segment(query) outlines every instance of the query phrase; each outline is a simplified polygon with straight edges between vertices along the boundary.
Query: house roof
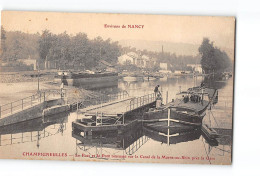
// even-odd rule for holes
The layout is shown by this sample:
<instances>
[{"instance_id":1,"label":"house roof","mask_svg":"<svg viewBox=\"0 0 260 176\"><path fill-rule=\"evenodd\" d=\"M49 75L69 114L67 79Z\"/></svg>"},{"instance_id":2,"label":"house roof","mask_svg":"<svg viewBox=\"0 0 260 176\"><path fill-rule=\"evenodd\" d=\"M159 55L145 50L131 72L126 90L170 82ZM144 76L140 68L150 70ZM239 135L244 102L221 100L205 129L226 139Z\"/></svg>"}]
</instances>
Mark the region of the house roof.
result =
<instances>
[{"instance_id":1,"label":"house roof","mask_svg":"<svg viewBox=\"0 0 260 176\"><path fill-rule=\"evenodd\" d=\"M127 55L133 58L138 58L138 54L137 54L134 52L131 52L127 53Z\"/></svg>"}]
</instances>

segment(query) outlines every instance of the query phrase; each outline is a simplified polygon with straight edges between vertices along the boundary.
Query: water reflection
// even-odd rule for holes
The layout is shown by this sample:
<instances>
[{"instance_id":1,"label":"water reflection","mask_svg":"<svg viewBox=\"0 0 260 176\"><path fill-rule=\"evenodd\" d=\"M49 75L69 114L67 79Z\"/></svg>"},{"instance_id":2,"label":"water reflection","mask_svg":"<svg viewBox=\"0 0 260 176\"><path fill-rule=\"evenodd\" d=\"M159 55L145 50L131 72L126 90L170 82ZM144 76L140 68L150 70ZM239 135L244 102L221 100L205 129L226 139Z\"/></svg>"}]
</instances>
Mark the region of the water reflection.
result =
<instances>
[{"instance_id":1,"label":"water reflection","mask_svg":"<svg viewBox=\"0 0 260 176\"><path fill-rule=\"evenodd\" d=\"M118 85L107 88L95 90L106 94L112 94L120 91L125 90L131 95L136 96L141 96L145 94L153 92L155 86L159 84L163 91L164 103L166 99L165 94L168 90L168 100L175 99L176 94L180 89L185 90L191 87L200 85L202 81L208 86L219 89L219 99L217 104L212 107L212 114L207 112L203 122L207 124L220 134L222 138L214 139L207 139L200 129L179 131L176 129L170 129L166 128L160 131L144 127L140 124L123 134L112 133L96 133L90 138L85 138L83 134L78 134L72 133L72 122L76 120L78 116L74 113L69 114L60 114L59 116L45 117L0 128L1 145L0 149L2 153L11 153L8 151L17 151L21 148L11 144L21 144L27 142L27 144L22 146L22 150L37 151L36 145L40 148L41 152L50 152L54 151L59 152L68 152L68 154L77 154L82 153L95 156L100 155L102 159L109 159L103 155L113 155L116 157L110 159L115 159L120 160L125 159L124 156L129 156L135 154L152 153L172 153L177 156L180 152L184 155L190 156L191 152L209 156L231 156L232 142L232 103L233 83L232 79L226 80L222 80L199 77L175 77L171 78L167 78L150 81L128 82L119 79ZM8 147L3 147L8 144Z\"/></svg>"},{"instance_id":2,"label":"water reflection","mask_svg":"<svg viewBox=\"0 0 260 176\"><path fill-rule=\"evenodd\" d=\"M167 133L155 131L148 128L144 127L144 134L150 138L154 140L168 145L173 144L178 144L178 143L191 141L199 139L201 135L201 133L200 129L199 129L184 131L176 132L174 129L174 133L170 128L168 128Z\"/></svg>"},{"instance_id":3,"label":"water reflection","mask_svg":"<svg viewBox=\"0 0 260 176\"><path fill-rule=\"evenodd\" d=\"M122 134L118 134L114 132L107 132L109 131L103 132L96 132L91 135L93 136L84 136L84 134L80 133L78 133L75 131L72 132L72 137L76 138L76 148L83 152L87 155L101 159L106 159L108 155L112 156L113 154L113 159L125 159L124 155L132 155L148 141L150 139L146 136L144 136L143 131L142 124L138 123L135 127L130 130L129 130ZM76 153L77 155L78 151L77 149Z\"/></svg>"},{"instance_id":4,"label":"water reflection","mask_svg":"<svg viewBox=\"0 0 260 176\"><path fill-rule=\"evenodd\" d=\"M66 124L68 120L68 114L70 113L64 112L66 113L62 113L52 116L43 117L10 125L0 127L0 146L1 146L24 143L29 142L37 142L37 147L41 146L40 145L39 143L41 139L58 134L59 133L63 134L64 130L66 130Z\"/></svg>"}]
</instances>

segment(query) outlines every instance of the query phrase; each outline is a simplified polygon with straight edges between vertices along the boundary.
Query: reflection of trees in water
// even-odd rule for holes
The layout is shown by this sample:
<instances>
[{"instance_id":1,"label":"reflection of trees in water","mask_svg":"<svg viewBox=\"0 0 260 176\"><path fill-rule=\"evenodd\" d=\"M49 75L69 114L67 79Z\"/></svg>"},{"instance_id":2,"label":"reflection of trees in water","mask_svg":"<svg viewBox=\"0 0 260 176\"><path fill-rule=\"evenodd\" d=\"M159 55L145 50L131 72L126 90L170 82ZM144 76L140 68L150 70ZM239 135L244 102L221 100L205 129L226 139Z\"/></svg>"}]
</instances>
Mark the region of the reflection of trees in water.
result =
<instances>
[{"instance_id":1,"label":"reflection of trees in water","mask_svg":"<svg viewBox=\"0 0 260 176\"><path fill-rule=\"evenodd\" d=\"M217 89L221 89L225 87L227 83L225 82L227 81L223 81L223 76L220 74L217 75L216 73L213 77L213 75L209 75L205 76L203 81L201 82L207 87Z\"/></svg>"}]
</instances>

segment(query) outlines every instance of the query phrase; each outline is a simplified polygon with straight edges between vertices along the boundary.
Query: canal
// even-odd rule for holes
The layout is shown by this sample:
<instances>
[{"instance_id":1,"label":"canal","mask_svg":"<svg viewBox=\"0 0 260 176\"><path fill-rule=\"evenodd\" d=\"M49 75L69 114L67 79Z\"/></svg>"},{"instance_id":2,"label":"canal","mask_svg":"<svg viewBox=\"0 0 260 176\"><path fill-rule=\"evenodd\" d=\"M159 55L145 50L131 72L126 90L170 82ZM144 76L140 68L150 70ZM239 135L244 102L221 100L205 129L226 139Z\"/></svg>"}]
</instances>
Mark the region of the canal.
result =
<instances>
[{"instance_id":1,"label":"canal","mask_svg":"<svg viewBox=\"0 0 260 176\"><path fill-rule=\"evenodd\" d=\"M199 86L202 82L208 86L218 89L218 102L209 110L204 118L203 123L207 124L214 128L217 132L222 134L222 137L215 141L209 140L204 136L200 130L185 132L181 132L177 134L166 134L155 133L143 127L140 123L132 130L120 135L109 133L101 134L93 138L82 141L78 140L72 136L72 122L77 119L77 113L75 112L69 114L64 113L51 117L41 118L5 127L0 129L0 153L2 158L37 159L66 160L77 160L81 161L86 160L95 161L99 160L137 162L194 163L214 164L215 163L228 164L231 162L232 146L232 126L233 78L225 79L216 79L200 77L186 77L163 78L150 81L132 81L128 82L120 79L117 86L94 90L106 94L111 94L126 90L132 96L141 96L153 92L155 86L160 84L160 90L162 93L164 103L171 101L180 90L186 90L191 87ZM55 154L55 157L49 157L50 153ZM31 153L35 153L33 157Z\"/></svg>"}]
</instances>

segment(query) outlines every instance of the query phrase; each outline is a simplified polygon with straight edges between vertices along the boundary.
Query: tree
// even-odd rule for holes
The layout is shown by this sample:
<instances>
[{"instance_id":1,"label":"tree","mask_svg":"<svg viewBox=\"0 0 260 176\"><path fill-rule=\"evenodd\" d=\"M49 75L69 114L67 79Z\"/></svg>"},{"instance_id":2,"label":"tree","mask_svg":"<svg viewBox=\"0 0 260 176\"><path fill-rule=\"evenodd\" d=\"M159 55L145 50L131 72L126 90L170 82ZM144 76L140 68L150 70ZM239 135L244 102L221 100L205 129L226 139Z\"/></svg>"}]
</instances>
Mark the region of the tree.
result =
<instances>
[{"instance_id":1,"label":"tree","mask_svg":"<svg viewBox=\"0 0 260 176\"><path fill-rule=\"evenodd\" d=\"M47 61L47 57L49 53L53 43L53 34L51 34L48 30L44 30L40 38L39 39L39 53L40 59L43 63L43 61Z\"/></svg>"},{"instance_id":2,"label":"tree","mask_svg":"<svg viewBox=\"0 0 260 176\"><path fill-rule=\"evenodd\" d=\"M211 73L222 72L229 67L230 67L231 63L230 59L224 51L222 51L218 48L214 47L214 46L213 42L209 42L211 41L207 38L204 38L202 43L199 48L199 53L200 53L202 57L201 62L202 68L205 72L206 73Z\"/></svg>"},{"instance_id":3,"label":"tree","mask_svg":"<svg viewBox=\"0 0 260 176\"><path fill-rule=\"evenodd\" d=\"M3 57L3 53L7 52L6 51L6 47L5 43L6 39L6 32L4 28L3 27L2 25L1 27L1 51L2 49L1 54L2 58Z\"/></svg>"}]
</instances>

